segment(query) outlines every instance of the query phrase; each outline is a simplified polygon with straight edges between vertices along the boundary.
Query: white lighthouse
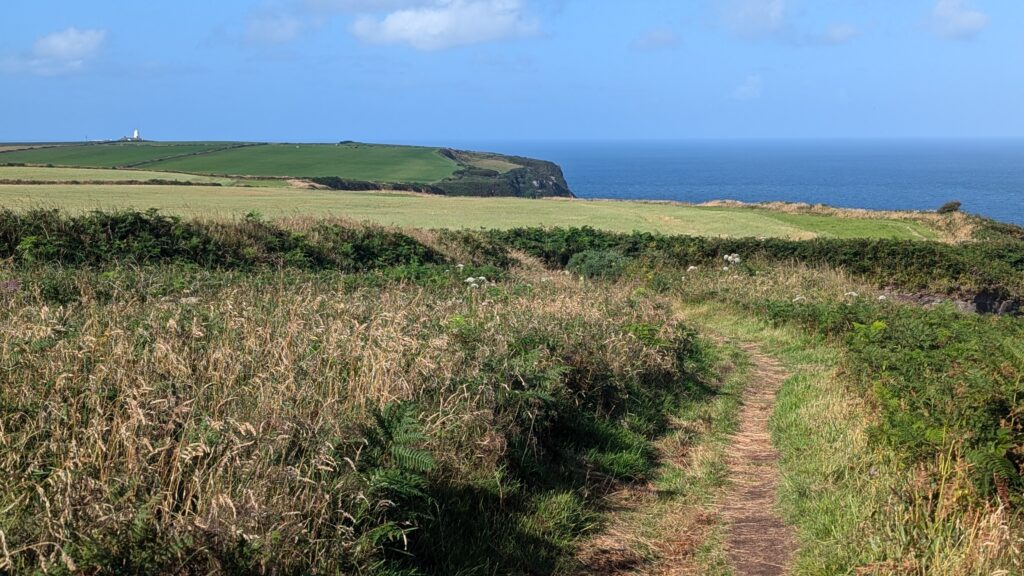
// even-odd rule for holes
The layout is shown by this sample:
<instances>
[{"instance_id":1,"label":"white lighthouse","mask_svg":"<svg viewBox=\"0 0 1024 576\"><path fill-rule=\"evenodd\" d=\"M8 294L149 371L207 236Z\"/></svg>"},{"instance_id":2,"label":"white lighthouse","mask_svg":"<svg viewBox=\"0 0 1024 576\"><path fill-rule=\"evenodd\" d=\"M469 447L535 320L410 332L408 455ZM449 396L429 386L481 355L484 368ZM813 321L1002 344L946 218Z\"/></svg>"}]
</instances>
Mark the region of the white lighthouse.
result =
<instances>
[{"instance_id":1,"label":"white lighthouse","mask_svg":"<svg viewBox=\"0 0 1024 576\"><path fill-rule=\"evenodd\" d=\"M138 128L134 129L133 134L131 140L134 141L141 141L141 138L140 133Z\"/></svg>"}]
</instances>

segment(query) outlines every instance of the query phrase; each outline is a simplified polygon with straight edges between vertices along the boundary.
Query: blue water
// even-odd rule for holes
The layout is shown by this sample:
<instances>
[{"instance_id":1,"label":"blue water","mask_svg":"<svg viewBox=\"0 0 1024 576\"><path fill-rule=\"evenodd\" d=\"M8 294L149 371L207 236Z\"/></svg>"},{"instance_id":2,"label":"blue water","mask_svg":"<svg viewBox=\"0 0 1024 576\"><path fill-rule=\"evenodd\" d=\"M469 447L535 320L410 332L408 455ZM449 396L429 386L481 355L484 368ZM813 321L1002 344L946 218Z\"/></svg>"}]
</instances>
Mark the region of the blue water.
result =
<instances>
[{"instance_id":1,"label":"blue water","mask_svg":"<svg viewBox=\"0 0 1024 576\"><path fill-rule=\"evenodd\" d=\"M934 209L951 199L963 202L964 210L1024 226L1024 141L704 141L632 143L614 142L479 142L465 147L546 159L560 164L575 195L586 198L643 199L700 202L719 199L732 199L750 202L781 200L873 209Z\"/></svg>"}]
</instances>

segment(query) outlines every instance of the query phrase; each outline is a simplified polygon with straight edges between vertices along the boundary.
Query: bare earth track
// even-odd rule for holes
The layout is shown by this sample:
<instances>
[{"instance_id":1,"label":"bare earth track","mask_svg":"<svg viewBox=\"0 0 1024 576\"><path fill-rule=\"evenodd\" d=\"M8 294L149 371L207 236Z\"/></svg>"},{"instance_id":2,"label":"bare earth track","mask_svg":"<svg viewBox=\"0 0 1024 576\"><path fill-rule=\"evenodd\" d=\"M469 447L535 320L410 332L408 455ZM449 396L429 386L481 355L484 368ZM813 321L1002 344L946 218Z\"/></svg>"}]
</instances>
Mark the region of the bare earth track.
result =
<instances>
[{"instance_id":1,"label":"bare earth track","mask_svg":"<svg viewBox=\"0 0 1024 576\"><path fill-rule=\"evenodd\" d=\"M769 420L774 410L777 393L788 374L775 359L761 352L755 343L736 343L729 346L737 346L749 360L736 414L737 426L718 449L712 445L698 446L668 436L657 443L658 456L668 469L684 473L694 480L701 476L695 471L700 459L723 464L726 483L712 500L703 504L693 501L693 495L667 505L657 485L645 483L625 485L605 496L611 521L601 532L584 542L577 557L578 567L573 576L688 576L711 573L739 576L770 576L786 574L795 546L792 530L775 511L779 479L778 454L771 444ZM709 542L718 552L702 557L699 549ZM720 336L710 335L719 344L728 344L728 340ZM698 434L711 432L705 428L692 430ZM680 420L672 427L692 425Z\"/></svg>"},{"instance_id":2,"label":"bare earth track","mask_svg":"<svg viewBox=\"0 0 1024 576\"><path fill-rule=\"evenodd\" d=\"M722 500L720 510L726 526L726 554L735 576L771 576L785 574L794 548L794 540L790 529L775 511L779 476L777 451L772 446L768 423L774 409L776 395L788 374L774 359L761 353L755 345L747 344L741 346L753 363L750 381L743 394L743 403L739 416L739 426L730 443L730 451L727 461L730 485Z\"/></svg>"}]
</instances>

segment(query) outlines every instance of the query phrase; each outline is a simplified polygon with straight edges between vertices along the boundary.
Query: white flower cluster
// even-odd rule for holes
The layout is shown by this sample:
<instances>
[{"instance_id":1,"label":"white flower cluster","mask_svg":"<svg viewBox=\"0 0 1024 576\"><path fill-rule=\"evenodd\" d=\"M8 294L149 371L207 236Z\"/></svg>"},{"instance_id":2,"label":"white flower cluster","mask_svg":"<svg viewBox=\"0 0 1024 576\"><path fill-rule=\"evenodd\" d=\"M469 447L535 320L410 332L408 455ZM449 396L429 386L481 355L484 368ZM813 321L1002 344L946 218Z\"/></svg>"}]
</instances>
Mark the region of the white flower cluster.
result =
<instances>
[{"instance_id":1,"label":"white flower cluster","mask_svg":"<svg viewBox=\"0 0 1024 576\"><path fill-rule=\"evenodd\" d=\"M724 256L724 260L729 264L733 265L737 265L742 262L741 257L736 253Z\"/></svg>"},{"instance_id":2,"label":"white flower cluster","mask_svg":"<svg viewBox=\"0 0 1024 576\"><path fill-rule=\"evenodd\" d=\"M464 282L471 288L478 288L482 285L488 282L487 278L482 276L478 277L471 277L466 278Z\"/></svg>"},{"instance_id":3,"label":"white flower cluster","mask_svg":"<svg viewBox=\"0 0 1024 576\"><path fill-rule=\"evenodd\" d=\"M698 270L698 267L692 265L688 267L687 272L693 272Z\"/></svg>"}]
</instances>

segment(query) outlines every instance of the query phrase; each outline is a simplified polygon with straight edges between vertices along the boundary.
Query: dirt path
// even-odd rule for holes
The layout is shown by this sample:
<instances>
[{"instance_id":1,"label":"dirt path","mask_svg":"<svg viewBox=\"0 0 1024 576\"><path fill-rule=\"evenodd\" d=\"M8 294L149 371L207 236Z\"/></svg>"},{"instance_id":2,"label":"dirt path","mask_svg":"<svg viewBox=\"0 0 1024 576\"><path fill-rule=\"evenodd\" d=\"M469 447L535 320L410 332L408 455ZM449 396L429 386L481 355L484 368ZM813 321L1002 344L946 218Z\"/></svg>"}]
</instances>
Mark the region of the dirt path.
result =
<instances>
[{"instance_id":1,"label":"dirt path","mask_svg":"<svg viewBox=\"0 0 1024 576\"><path fill-rule=\"evenodd\" d=\"M726 553L735 576L769 576L785 574L794 548L794 539L790 529L775 511L779 477L777 452L772 446L768 423L774 408L776 395L788 374L774 359L762 353L755 345L747 344L740 347L748 354L753 365L749 382L743 393L743 406L738 417L739 427L731 439L727 461L730 486L722 498L720 510L726 526Z\"/></svg>"},{"instance_id":2,"label":"dirt path","mask_svg":"<svg viewBox=\"0 0 1024 576\"><path fill-rule=\"evenodd\" d=\"M679 497L669 493L660 494L655 484L626 485L606 497L610 521L603 531L584 542L577 556L579 567L574 576L686 576L727 571L736 576L784 575L795 547L791 530L775 512L778 486L778 454L772 447L768 424L781 383L789 376L776 360L762 353L755 344L740 344L739 348L749 360L749 367L737 376L742 392L735 431L726 438L694 444L691 438L711 433L710 422L676 421L672 427L689 440L681 441L671 433L656 444L660 460L665 463L667 476L682 474L689 489L702 482L714 482L697 469L715 462L726 467L727 486L705 486L716 493L703 502L693 493ZM712 556L698 557L698 548L711 541ZM711 337L723 345L726 338Z\"/></svg>"}]
</instances>

